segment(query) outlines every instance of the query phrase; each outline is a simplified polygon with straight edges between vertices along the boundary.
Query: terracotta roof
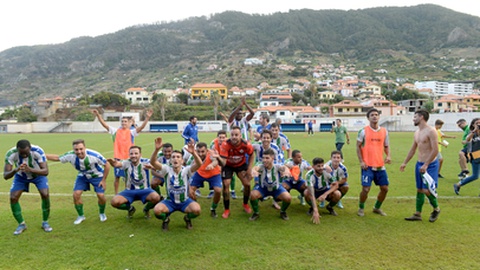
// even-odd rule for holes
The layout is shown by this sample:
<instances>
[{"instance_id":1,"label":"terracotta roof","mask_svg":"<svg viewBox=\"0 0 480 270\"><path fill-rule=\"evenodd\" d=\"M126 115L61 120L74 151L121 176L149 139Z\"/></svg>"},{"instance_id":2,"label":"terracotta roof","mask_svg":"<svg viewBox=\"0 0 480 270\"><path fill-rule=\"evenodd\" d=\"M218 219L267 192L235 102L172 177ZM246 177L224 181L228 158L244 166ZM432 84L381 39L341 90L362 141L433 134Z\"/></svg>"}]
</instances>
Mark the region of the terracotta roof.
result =
<instances>
[{"instance_id":1,"label":"terracotta roof","mask_svg":"<svg viewBox=\"0 0 480 270\"><path fill-rule=\"evenodd\" d=\"M198 84L194 84L191 88L203 88L201 87L208 88L226 88L226 86L222 84L218 83L196 83Z\"/></svg>"},{"instance_id":2,"label":"terracotta roof","mask_svg":"<svg viewBox=\"0 0 480 270\"><path fill-rule=\"evenodd\" d=\"M264 111L275 112L281 110L286 110L294 112L314 113L318 113L318 111L314 108L311 106L267 106L256 109L254 109L255 112L260 111Z\"/></svg>"}]
</instances>

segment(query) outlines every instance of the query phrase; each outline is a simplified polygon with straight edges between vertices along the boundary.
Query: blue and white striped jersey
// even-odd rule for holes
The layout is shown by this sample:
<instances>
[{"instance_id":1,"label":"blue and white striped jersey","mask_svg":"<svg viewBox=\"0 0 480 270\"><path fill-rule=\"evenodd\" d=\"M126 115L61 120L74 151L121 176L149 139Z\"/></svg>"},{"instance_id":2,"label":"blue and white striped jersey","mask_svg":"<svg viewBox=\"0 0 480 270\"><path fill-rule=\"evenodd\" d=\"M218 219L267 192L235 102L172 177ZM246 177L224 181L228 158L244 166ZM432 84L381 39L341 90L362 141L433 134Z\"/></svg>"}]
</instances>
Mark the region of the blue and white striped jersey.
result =
<instances>
[{"instance_id":1,"label":"blue and white striped jersey","mask_svg":"<svg viewBox=\"0 0 480 270\"><path fill-rule=\"evenodd\" d=\"M60 162L65 163L71 163L78 172L79 170L79 175L82 175L89 179L103 177L104 167L107 162L105 158L98 152L90 149L86 149L86 155L84 159L78 158L74 151L70 151L65 153L59 157Z\"/></svg>"},{"instance_id":2,"label":"blue and white striped jersey","mask_svg":"<svg viewBox=\"0 0 480 270\"><path fill-rule=\"evenodd\" d=\"M7 151L5 158L5 164L9 164L13 166L18 167L24 163L29 167L33 169L40 169L40 163L44 163L47 161L45 153L42 148L36 145L31 145L30 154L25 159L20 156L16 147L12 147L11 149ZM26 172L18 171L16 174L28 179L33 179L37 176L30 172Z\"/></svg>"}]
</instances>

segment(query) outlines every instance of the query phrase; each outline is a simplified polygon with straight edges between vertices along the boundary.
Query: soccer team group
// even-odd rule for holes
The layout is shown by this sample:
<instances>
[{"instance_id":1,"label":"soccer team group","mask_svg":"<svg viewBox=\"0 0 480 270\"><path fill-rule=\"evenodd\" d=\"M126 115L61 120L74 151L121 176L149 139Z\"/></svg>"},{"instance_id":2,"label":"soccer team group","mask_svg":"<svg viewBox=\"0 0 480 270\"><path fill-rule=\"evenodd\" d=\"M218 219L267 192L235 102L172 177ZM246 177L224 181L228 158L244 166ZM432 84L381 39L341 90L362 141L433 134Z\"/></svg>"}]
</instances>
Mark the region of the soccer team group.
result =
<instances>
[{"instance_id":1,"label":"soccer team group","mask_svg":"<svg viewBox=\"0 0 480 270\"><path fill-rule=\"evenodd\" d=\"M132 218L136 210L132 203L138 199L144 204L143 213L149 219L151 209L156 217L162 220L162 229L167 231L170 220L170 214L176 211L183 211L187 230L192 228L192 220L201 214L200 204L196 202L198 189L209 183L211 201L210 217L217 218L216 211L222 197L224 210L221 216L226 219L230 217L230 197L236 198L234 182L240 180L243 187L243 210L251 215L250 220L254 221L259 218L259 202L273 196L273 206L278 209L283 220L289 219L286 211L292 200L290 190L298 190L300 202L310 204L309 214L313 223L317 224L321 221L318 207L325 207L331 215L337 216L334 206L343 207L340 200L348 191L348 172L342 161L341 147L350 140L346 129L339 119L332 131L336 133L336 150L332 152L329 161L316 156L311 163L303 159L301 151L291 149L288 138L282 133L279 123L270 124L268 115L260 115L260 125L254 133L248 124L254 113L251 107L244 101L228 116L222 115L229 124L229 132L221 130L209 146L198 140L197 120L193 115L182 133L185 143L181 151L173 149L172 144L164 142L160 136L154 140L155 149L149 158L142 157L142 148L133 144L134 138L146 125L153 112L147 111L145 120L141 126L134 126L130 118L122 118L120 128L109 126L97 110L93 111L103 127L111 134L114 142L114 158L104 158L99 152L86 148L86 144L81 138L72 142L73 150L61 155L44 153L41 147L32 144L27 140L21 140L7 152L5 160L4 179L14 179L10 191L10 202L12 213L19 225L13 233L19 236L27 227L23 217L19 200L23 191L29 191L30 182L35 184L41 196L43 217L42 227L45 232L53 231L48 222L50 208L47 160L71 164L78 172L73 191L74 205L78 215L74 222L77 226L85 220L81 194L93 187L98 199L99 217L101 222L107 221L105 210L107 201L105 197L106 179L112 166L115 174L115 195L110 201L114 208L127 211L127 218ZM390 162L388 131L379 125L379 111L373 108L367 112L368 125L359 131L357 137L357 154L362 170L362 190L360 194L358 216L365 216L365 205L372 182L380 188L372 213L385 216L381 206L387 195L389 182L384 164ZM418 161L416 167L417 195L417 212L406 220L422 220L421 212L426 196L434 208L429 220L434 223L440 212L436 198L435 188L438 178L438 139L436 130L427 124L429 113L421 110L414 113L414 124L419 127L415 134L413 146L401 167L402 171L418 149ZM125 189L119 193L120 178L125 180ZM430 177L430 182L424 180L427 173ZM161 186L167 192L162 197ZM245 117L243 107L249 112ZM253 144L249 139L254 136ZM251 189L252 178L254 183Z\"/></svg>"}]
</instances>

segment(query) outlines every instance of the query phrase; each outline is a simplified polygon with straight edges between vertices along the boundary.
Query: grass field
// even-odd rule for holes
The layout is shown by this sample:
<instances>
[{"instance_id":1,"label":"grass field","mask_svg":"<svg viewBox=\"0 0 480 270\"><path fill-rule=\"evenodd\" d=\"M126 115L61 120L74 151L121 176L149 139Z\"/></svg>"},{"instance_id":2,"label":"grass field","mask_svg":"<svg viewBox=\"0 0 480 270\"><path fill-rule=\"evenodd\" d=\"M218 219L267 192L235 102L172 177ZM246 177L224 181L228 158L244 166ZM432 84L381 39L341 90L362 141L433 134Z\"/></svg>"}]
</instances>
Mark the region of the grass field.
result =
<instances>
[{"instance_id":1,"label":"grass field","mask_svg":"<svg viewBox=\"0 0 480 270\"><path fill-rule=\"evenodd\" d=\"M232 216L228 219L212 219L209 214L210 199L198 198L204 213L193 221L194 230L186 231L181 212L172 214L169 233L161 231L161 221L154 218L146 220L139 210L131 221L126 219L126 212L107 206L108 219L104 224L99 221L96 200L92 192L84 193L86 221L79 225L72 225L76 216L71 195L76 172L70 164L49 163L49 180L52 204L50 223L54 230L48 234L41 230L40 196L33 185L30 194L24 193L20 201L28 229L19 236L12 235L17 225L10 211L8 195L11 179L0 185L0 227L2 254L0 269L265 269L414 269L418 268L443 269L480 269L478 256L480 233L479 181L462 188L460 197L454 194L452 186L457 180L458 167L457 154L460 147L460 133L450 133L457 136L443 152L445 160L442 173L446 178L439 181L439 201L442 212L436 223L428 223L431 206L424 204L424 222L407 222L402 219L414 212L416 191L413 174L414 159L409 163L405 172L401 173L399 168L412 143L413 133L390 133L392 164L387 166L391 188L382 208L389 216L381 217L370 212L379 188L373 186L366 207L366 216L361 218L356 215L360 190L359 169L354 144L344 146L345 164L349 169L350 191L342 201L346 209L338 209L338 217L329 216L325 209L321 209L322 219L319 225L313 225L306 213L308 207L299 204L296 191L292 192L294 198L288 212L290 221L280 220L278 211L270 207L271 201L262 202L260 206L260 219L254 223L248 220L249 215L241 211L241 200L232 200ZM71 149L71 141L78 138L86 139L87 147L103 153L105 157L113 157L111 140L107 133L94 134L0 134L0 151L2 155L20 139L28 139L34 144L40 145L47 153L61 154ZM308 138L305 133L287 133L294 149L300 149L308 161L317 156L327 159L334 146L334 134L318 133ZM153 139L158 135L179 148L182 144L181 134L163 134L143 133L135 140L143 149L144 157L149 157L153 149ZM113 173L109 176L107 193L109 200L113 193ZM212 133L200 133L200 140L208 142L216 135ZM141 209L140 202L135 202L137 209ZM224 210L221 202L217 212ZM235 190L240 194L240 183ZM205 196L208 191L203 188L202 192Z\"/></svg>"}]
</instances>

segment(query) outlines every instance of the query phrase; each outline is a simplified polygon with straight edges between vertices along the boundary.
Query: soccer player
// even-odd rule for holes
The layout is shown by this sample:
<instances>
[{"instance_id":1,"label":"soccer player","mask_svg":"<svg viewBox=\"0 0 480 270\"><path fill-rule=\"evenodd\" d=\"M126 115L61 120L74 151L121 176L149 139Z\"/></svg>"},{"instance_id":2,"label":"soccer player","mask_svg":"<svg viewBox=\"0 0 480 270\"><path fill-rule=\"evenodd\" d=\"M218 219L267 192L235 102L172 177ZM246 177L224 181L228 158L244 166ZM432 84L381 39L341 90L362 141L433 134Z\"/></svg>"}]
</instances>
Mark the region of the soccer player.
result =
<instances>
[{"instance_id":1,"label":"soccer player","mask_svg":"<svg viewBox=\"0 0 480 270\"><path fill-rule=\"evenodd\" d=\"M210 144L209 149L218 151L216 152L219 153L220 153L220 147L223 142L226 141L227 137L227 132L224 130L219 130L217 133L217 137L213 140L212 140ZM231 184L231 197L234 199L236 199L236 195L234 190L234 186L233 189ZM214 193L213 189L210 189L210 191L207 197L209 199L213 198Z\"/></svg>"},{"instance_id":2,"label":"soccer player","mask_svg":"<svg viewBox=\"0 0 480 270\"><path fill-rule=\"evenodd\" d=\"M167 194L167 198L163 200L155 206L154 210L155 216L163 221L162 226L163 231L167 231L170 220L169 215L175 211L180 211L187 214L184 217L187 229L192 229L192 224L191 219L195 218L200 215L201 209L200 205L191 198L189 196L189 180L194 172L199 168L202 163L202 161L195 150L195 145L193 141L190 142L185 150L189 152L194 158L193 164L188 166L183 167L183 158L181 152L174 150L171 157L171 165L163 165L155 159L159 150L162 146L162 138L159 137L155 139L155 149L150 160L151 164L166 180L165 182Z\"/></svg>"},{"instance_id":3,"label":"soccer player","mask_svg":"<svg viewBox=\"0 0 480 270\"><path fill-rule=\"evenodd\" d=\"M286 135L281 136L280 130L280 126L278 124L274 123L272 124L271 125L270 130L272 133L272 142L277 145L281 152L281 154L280 152L281 158L280 162L284 163L285 159L284 151L287 151L286 159L291 158L291 149L289 141Z\"/></svg>"},{"instance_id":4,"label":"soccer player","mask_svg":"<svg viewBox=\"0 0 480 270\"><path fill-rule=\"evenodd\" d=\"M285 165L290 171L291 176L282 182L283 187L289 192L293 189L297 190L300 194L299 199L302 205L305 205L303 195L307 187L306 181L303 178L303 172L311 169L309 162L303 159L303 156L300 150L293 150L292 157L285 161Z\"/></svg>"},{"instance_id":5,"label":"soccer player","mask_svg":"<svg viewBox=\"0 0 480 270\"><path fill-rule=\"evenodd\" d=\"M361 167L361 178L362 190L359 197L359 209L357 215L363 217L365 204L371 187L372 181L378 186L380 186L380 190L377 196L377 199L372 212L386 217L386 213L380 208L387 195L389 182L387 173L385 167L385 163L389 164L391 161L388 132L385 128L379 126L378 122L380 118L379 111L375 108L371 108L366 114L369 124L358 132L356 148L357 152L357 156ZM383 157L383 152L385 153L386 157Z\"/></svg>"},{"instance_id":6,"label":"soccer player","mask_svg":"<svg viewBox=\"0 0 480 270\"><path fill-rule=\"evenodd\" d=\"M236 126L240 127L242 135L242 139L249 141L250 141L249 130L249 121L253 118L254 114L254 112L252 108L246 103L245 98L246 97L243 97L239 106L233 110L228 119L228 124L230 128L234 126ZM243 106L245 106L249 112L249 114L245 116L244 117L244 113L242 110Z\"/></svg>"},{"instance_id":7,"label":"soccer player","mask_svg":"<svg viewBox=\"0 0 480 270\"><path fill-rule=\"evenodd\" d=\"M325 165L326 170L332 175L332 180L338 182L338 189L341 193L341 199L345 196L349 189L348 180L348 172L346 166L342 162L342 152L337 150L331 152L331 158ZM343 205L340 199L336 205L343 210Z\"/></svg>"},{"instance_id":8,"label":"soccer player","mask_svg":"<svg viewBox=\"0 0 480 270\"><path fill-rule=\"evenodd\" d=\"M129 151L131 146L134 145L134 139L145 127L153 113L153 111L149 109L146 113L145 119L141 126L132 129L132 123L130 118L125 116L121 119L121 128L116 128L108 125L97 110L93 110L93 112L96 116L101 124L112 136L114 147L114 158L119 161L121 160L125 160L129 158ZM119 183L120 177L126 177L123 171L117 168L114 168L114 173L115 177L114 184L114 191L117 195L119 191Z\"/></svg>"},{"instance_id":9,"label":"soccer player","mask_svg":"<svg viewBox=\"0 0 480 270\"><path fill-rule=\"evenodd\" d=\"M250 195L250 201L253 211L253 215L248 219L255 222L259 217L259 200L267 196L273 196L274 198L282 201L282 205L280 213L280 216L284 221L289 219L287 215L286 210L289 206L291 202L291 197L287 190L281 185L280 178L289 176L289 172L288 168L281 164L274 164L274 161L276 154L272 149L267 149L263 154L262 164L255 166L252 170L251 174L259 179L258 183L255 186Z\"/></svg>"},{"instance_id":10,"label":"soccer player","mask_svg":"<svg viewBox=\"0 0 480 270\"><path fill-rule=\"evenodd\" d=\"M130 147L129 155L129 159L120 161L111 158L107 159L112 166L119 169L124 170L126 178L126 185L125 190L114 196L111 201L111 205L115 208L122 210L127 210L128 212L127 218L131 219L136 210L132 203L137 200L141 200L143 204L145 204L143 211L145 218L149 218L149 210L153 208L160 200L160 195L152 189L151 190L149 175L149 171L152 167L149 159L142 158L141 153L141 147L135 145ZM156 152L154 157L155 159L157 154Z\"/></svg>"},{"instance_id":11,"label":"soccer player","mask_svg":"<svg viewBox=\"0 0 480 270\"><path fill-rule=\"evenodd\" d=\"M415 112L413 119L414 125L419 127L418 128L414 135L414 142L403 163L401 165L399 170L403 172L407 164L414 155L418 147L417 162L415 168L415 174L417 191L416 200L416 212L410 217L404 219L408 221L421 221L422 219L421 215L424 202L426 196L434 209L430 216L429 221L434 223L437 219L440 212L437 200L436 189L438 185L438 173L439 163L437 158L438 150L438 138L436 129L428 125L429 113L425 110L422 109ZM423 179L427 174L430 176L434 183L429 183Z\"/></svg>"},{"instance_id":12,"label":"soccer player","mask_svg":"<svg viewBox=\"0 0 480 270\"><path fill-rule=\"evenodd\" d=\"M90 185L92 185L96 193L98 199L99 215L100 221L103 222L107 220L105 213L106 199L104 194L106 187L106 179L110 169L110 165L104 157L99 153L93 150L86 148L85 143L83 139L79 139L72 142L73 150L65 153L63 155L47 154L46 156L49 161L59 161L62 163L71 163L78 172L73 189L73 194L74 206L78 215L74 223L76 225L82 223L86 218L84 214L82 196L83 191L87 191L90 190Z\"/></svg>"},{"instance_id":13,"label":"soccer player","mask_svg":"<svg viewBox=\"0 0 480 270\"><path fill-rule=\"evenodd\" d=\"M342 123L341 119L336 119L335 123L336 123L335 127L332 127L331 132L331 133L335 133L335 144L337 151L341 151L345 143L349 144L350 140L348 132L345 126L342 125Z\"/></svg>"},{"instance_id":14,"label":"soccer player","mask_svg":"<svg viewBox=\"0 0 480 270\"><path fill-rule=\"evenodd\" d=\"M191 116L189 119L189 123L187 125L184 129L182 133L182 138L184 138L184 144L187 145L189 144L192 139L194 142L195 143L199 142L198 133L197 119L195 116Z\"/></svg>"},{"instance_id":15,"label":"soccer player","mask_svg":"<svg viewBox=\"0 0 480 270\"><path fill-rule=\"evenodd\" d=\"M309 215L312 215L312 220L314 224L319 224L320 220L320 215L318 211L317 205L317 201L323 202L326 201L330 201L326 208L332 216L337 216L336 212L333 208L338 201L340 200L341 194L338 188L338 182L333 181L331 174L330 174L324 170L324 159L317 157L312 160L312 169L306 173L305 177L307 182L307 188L305 191L305 198L308 204L311 206L308 212Z\"/></svg>"},{"instance_id":16,"label":"soccer player","mask_svg":"<svg viewBox=\"0 0 480 270\"><path fill-rule=\"evenodd\" d=\"M39 146L33 145L27 140L19 140L15 146L6 152L3 178L7 180L13 177L13 182L10 191L10 204L13 215L19 225L13 235L18 235L27 229L27 227L23 217L19 200L24 191L29 192L29 187L30 183L34 183L40 194L42 202L41 206L43 219L42 228L45 232L51 232L53 228L49 225L48 220L50 213L50 208L49 189L47 176L49 172L44 151Z\"/></svg>"},{"instance_id":17,"label":"soccer player","mask_svg":"<svg viewBox=\"0 0 480 270\"><path fill-rule=\"evenodd\" d=\"M221 169L218 165L218 161L219 155L217 151L213 150L209 151L206 144L201 142L196 145L196 151L198 155L202 161L201 165L198 169L193 175L193 178L190 185L190 197L194 200L196 200L196 196L195 193L197 189L204 186L203 183L208 181L210 189L213 189L214 192L212 204L210 209L211 217L215 218L217 217L216 210L221 197L222 187Z\"/></svg>"},{"instance_id":18,"label":"soccer player","mask_svg":"<svg viewBox=\"0 0 480 270\"><path fill-rule=\"evenodd\" d=\"M261 114L259 117L259 121L260 125L258 126L256 131L254 134L254 139L255 141L259 141L261 138L261 132L265 129L270 130L270 126L271 127L269 123L270 119L267 113L261 113Z\"/></svg>"},{"instance_id":19,"label":"soccer player","mask_svg":"<svg viewBox=\"0 0 480 270\"><path fill-rule=\"evenodd\" d=\"M252 144L255 154L255 162L260 164L263 160L263 156L264 152L268 149L272 149L275 153L274 160L274 164L281 163L281 157L282 159L281 151L278 147L277 145L272 142L272 138L273 136L271 131L265 129L265 130L262 131L261 136L261 142L256 142Z\"/></svg>"},{"instance_id":20,"label":"soccer player","mask_svg":"<svg viewBox=\"0 0 480 270\"><path fill-rule=\"evenodd\" d=\"M241 139L241 129L236 126L231 128L230 139L223 142L220 148L220 157L219 162L222 167L223 195L223 199L225 211L222 215L223 218L228 218L230 214L230 193L229 191L230 183L233 173L235 173L241 181L244 188L243 191L243 207L245 212L249 214L252 212L248 202L250 195L250 181L252 177L250 173L254 163L253 148L249 142ZM248 164L247 161L247 155L248 157Z\"/></svg>"}]
</instances>

